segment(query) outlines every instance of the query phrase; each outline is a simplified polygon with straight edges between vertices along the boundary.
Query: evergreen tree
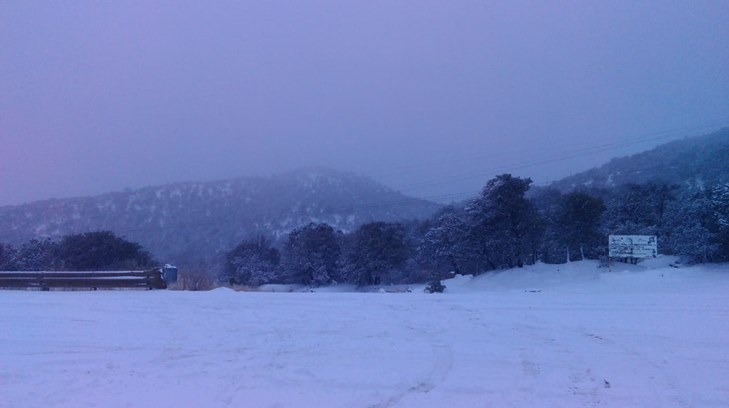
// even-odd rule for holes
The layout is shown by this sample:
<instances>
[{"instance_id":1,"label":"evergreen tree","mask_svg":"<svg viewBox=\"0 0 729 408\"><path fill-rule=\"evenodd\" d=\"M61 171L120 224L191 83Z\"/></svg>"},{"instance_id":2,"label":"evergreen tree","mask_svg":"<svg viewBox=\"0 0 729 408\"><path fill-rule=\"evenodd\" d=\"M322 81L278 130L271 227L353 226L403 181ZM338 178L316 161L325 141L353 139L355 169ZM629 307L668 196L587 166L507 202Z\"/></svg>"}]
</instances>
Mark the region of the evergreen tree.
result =
<instances>
[{"instance_id":1,"label":"evergreen tree","mask_svg":"<svg viewBox=\"0 0 729 408\"><path fill-rule=\"evenodd\" d=\"M629 184L618 188L608 202L604 222L604 235L616 234L635 235L656 235L660 238L665 232L664 226L666 211L669 202L675 199L675 192L678 188L664 183L648 183L643 185L635 184Z\"/></svg>"},{"instance_id":2,"label":"evergreen tree","mask_svg":"<svg viewBox=\"0 0 729 408\"><path fill-rule=\"evenodd\" d=\"M369 285L378 284L385 280L390 279L392 274L405 266L410 254L410 248L405 239L405 230L402 224L396 223L375 222L362 225L352 234L350 246L346 255L346 280L361 285Z\"/></svg>"},{"instance_id":3,"label":"evergreen tree","mask_svg":"<svg viewBox=\"0 0 729 408\"><path fill-rule=\"evenodd\" d=\"M471 235L471 229L463 213L453 210L441 213L422 239L417 247L416 258L419 263L433 272L437 275L452 271L457 274L477 274L479 270L478 243Z\"/></svg>"},{"instance_id":4,"label":"evergreen tree","mask_svg":"<svg viewBox=\"0 0 729 408\"><path fill-rule=\"evenodd\" d=\"M573 260L578 253L582 260L588 258L595 259L600 255L598 249L606 238L599 231L601 216L606 209L601 199L589 195L583 192L572 192L561 197L557 210L554 227L555 233L551 238L556 239L565 250L567 261Z\"/></svg>"},{"instance_id":5,"label":"evergreen tree","mask_svg":"<svg viewBox=\"0 0 729 408\"><path fill-rule=\"evenodd\" d=\"M482 270L486 270L519 266L529 262L533 262L535 258L535 249L539 240L539 220L537 212L532 203L524 197L531 183L531 179L524 179L504 173L489 181L479 196L470 203L466 210L468 215L471 233L478 244Z\"/></svg>"},{"instance_id":6,"label":"evergreen tree","mask_svg":"<svg viewBox=\"0 0 729 408\"><path fill-rule=\"evenodd\" d=\"M714 229L716 233L716 241L718 245L717 252L717 261L729 261L729 183L719 185L712 189L711 194L711 209L713 213L712 220L714 225Z\"/></svg>"},{"instance_id":7,"label":"evergreen tree","mask_svg":"<svg viewBox=\"0 0 729 408\"><path fill-rule=\"evenodd\" d=\"M271 242L263 236L242 242L227 254L222 279L232 284L238 284L256 286L275 282L278 278L276 273L280 262L280 256L279 251L271 246Z\"/></svg>"},{"instance_id":8,"label":"evergreen tree","mask_svg":"<svg viewBox=\"0 0 729 408\"><path fill-rule=\"evenodd\" d=\"M550 188L536 190L530 199L537 211L543 227L543 233L539 245L539 259L544 262L549 263L563 263L567 261L566 253L559 240L560 226L558 219L559 210L562 198L562 194L558 190Z\"/></svg>"},{"instance_id":9,"label":"evergreen tree","mask_svg":"<svg viewBox=\"0 0 729 408\"><path fill-rule=\"evenodd\" d=\"M712 192L712 207L716 215L717 223L720 228L727 229L729 228L729 183L722 184L715 187Z\"/></svg>"},{"instance_id":10,"label":"evergreen tree","mask_svg":"<svg viewBox=\"0 0 729 408\"><path fill-rule=\"evenodd\" d=\"M404 229L404 241L407 248L408 256L404 266L392 269L388 274L387 281L393 283L404 283L425 282L433 278L432 273L420 263L416 259L416 246L422 241L429 230L432 226L432 220L429 218L424 220L409 220L401 223Z\"/></svg>"},{"instance_id":11,"label":"evergreen tree","mask_svg":"<svg viewBox=\"0 0 729 408\"><path fill-rule=\"evenodd\" d=\"M716 245L712 243L713 235L706 226L710 216L709 204L710 200L704 192L697 192L683 191L676 200L671 201L667 206L664 233L659 241L659 248L662 254L679 256L685 263L706 262L713 258L716 251Z\"/></svg>"},{"instance_id":12,"label":"evergreen tree","mask_svg":"<svg viewBox=\"0 0 729 408\"><path fill-rule=\"evenodd\" d=\"M26 271L35 271L56 270L59 266L57 251L58 244L54 242L51 239L47 238L42 240L33 239L21 246L17 253L15 260L15 266L17 270Z\"/></svg>"},{"instance_id":13,"label":"evergreen tree","mask_svg":"<svg viewBox=\"0 0 729 408\"><path fill-rule=\"evenodd\" d=\"M312 223L304 227L293 230L289 235L283 249L282 264L285 280L289 282L318 286L340 281L339 264L339 259L341 255L341 250L338 239L332 227L326 224L318 224Z\"/></svg>"},{"instance_id":14,"label":"evergreen tree","mask_svg":"<svg viewBox=\"0 0 729 408\"><path fill-rule=\"evenodd\" d=\"M17 251L11 245L7 244L0 243L0 271L12 271L17 270L16 259L17 255Z\"/></svg>"},{"instance_id":15,"label":"evergreen tree","mask_svg":"<svg viewBox=\"0 0 729 408\"><path fill-rule=\"evenodd\" d=\"M89 271L98 270L140 269L154 267L155 263L150 254L137 243L118 237L112 231L98 231L78 234L66 235L57 245L56 252L64 270Z\"/></svg>"}]
</instances>

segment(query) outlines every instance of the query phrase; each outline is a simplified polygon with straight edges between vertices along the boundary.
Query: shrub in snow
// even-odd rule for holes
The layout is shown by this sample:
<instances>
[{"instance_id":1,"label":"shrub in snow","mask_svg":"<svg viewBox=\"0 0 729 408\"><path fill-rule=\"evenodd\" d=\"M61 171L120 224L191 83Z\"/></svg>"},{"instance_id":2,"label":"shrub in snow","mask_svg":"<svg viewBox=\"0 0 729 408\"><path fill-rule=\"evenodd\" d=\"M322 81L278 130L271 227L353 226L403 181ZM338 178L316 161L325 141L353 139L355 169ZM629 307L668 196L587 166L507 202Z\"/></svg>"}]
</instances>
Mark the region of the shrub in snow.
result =
<instances>
[{"instance_id":1,"label":"shrub in snow","mask_svg":"<svg viewBox=\"0 0 729 408\"><path fill-rule=\"evenodd\" d=\"M190 291L206 291L215 288L215 279L208 273L201 271L186 271L180 273L175 289Z\"/></svg>"},{"instance_id":2,"label":"shrub in snow","mask_svg":"<svg viewBox=\"0 0 729 408\"><path fill-rule=\"evenodd\" d=\"M429 282L425 288L425 292L428 293L443 293L446 288L446 286L442 284L443 283L439 280L435 280L437 281L433 281Z\"/></svg>"}]
</instances>

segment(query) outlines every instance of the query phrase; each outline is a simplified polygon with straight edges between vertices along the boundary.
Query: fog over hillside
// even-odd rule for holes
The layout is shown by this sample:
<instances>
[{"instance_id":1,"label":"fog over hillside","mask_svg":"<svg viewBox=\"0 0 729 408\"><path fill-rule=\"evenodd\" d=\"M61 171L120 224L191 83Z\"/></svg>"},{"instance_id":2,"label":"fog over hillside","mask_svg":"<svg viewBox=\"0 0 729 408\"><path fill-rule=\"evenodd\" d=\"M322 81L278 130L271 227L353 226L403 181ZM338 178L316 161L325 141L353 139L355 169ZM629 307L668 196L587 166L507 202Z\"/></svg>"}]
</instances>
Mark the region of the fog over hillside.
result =
<instances>
[{"instance_id":1,"label":"fog over hillside","mask_svg":"<svg viewBox=\"0 0 729 408\"><path fill-rule=\"evenodd\" d=\"M717 184L729 182L729 128L725 128L709 134L673 141L641 153L613 159L605 164L552 183L551 186L562 191L584 188L594 189L609 188L630 183L663 182L689 188L711 187Z\"/></svg>"},{"instance_id":2,"label":"fog over hillside","mask_svg":"<svg viewBox=\"0 0 729 408\"><path fill-rule=\"evenodd\" d=\"M347 232L368 221L395 221L426 218L440 206L424 200L407 197L364 177L322 168L308 168L271 177L245 177L208 183L180 183L82 198L44 200L24 205L0 207L0 242L19 244L32 238L60 236L71 233L108 229L140 243L162 261L172 261L182 264L216 262L221 251L227 251L241 240L259 235L282 238L293 229L312 222L328 223L337 229Z\"/></svg>"},{"instance_id":3,"label":"fog over hillside","mask_svg":"<svg viewBox=\"0 0 729 408\"><path fill-rule=\"evenodd\" d=\"M406 196L363 176L317 167L309 167L271 177L246 177L210 182L185 182L87 197L45 200L22 205L0 207L0 241L17 245L34 238L56 238L67 234L99 230L109 230L140 243L162 262L170 261L185 265L210 265L220 263L223 254L243 240L258 236L264 236L280 242L294 229L312 222L328 224L343 232L351 232L364 223L374 221L426 220L442 205ZM662 182L690 188L701 188L729 182L729 127L710 134L674 141L636 155L614 159L603 165L556 182L552 186L562 191L611 189L627 183Z\"/></svg>"}]
</instances>

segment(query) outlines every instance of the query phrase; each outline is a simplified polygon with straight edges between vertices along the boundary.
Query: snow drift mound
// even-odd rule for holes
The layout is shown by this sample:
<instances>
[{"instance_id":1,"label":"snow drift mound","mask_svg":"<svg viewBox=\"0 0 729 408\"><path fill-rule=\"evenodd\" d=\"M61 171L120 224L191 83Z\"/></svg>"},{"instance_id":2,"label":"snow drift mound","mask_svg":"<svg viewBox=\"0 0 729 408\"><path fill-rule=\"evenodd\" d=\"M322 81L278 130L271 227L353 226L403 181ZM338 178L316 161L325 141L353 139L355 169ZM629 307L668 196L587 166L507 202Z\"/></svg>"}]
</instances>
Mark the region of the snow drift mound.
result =
<instances>
[{"instance_id":1,"label":"snow drift mound","mask_svg":"<svg viewBox=\"0 0 729 408\"><path fill-rule=\"evenodd\" d=\"M687 285L706 287L713 287L719 282L727 282L726 278L717 280L717 275L728 270L727 265L699 265L687 266L678 264L675 256L659 256L658 258L646 260L636 265L614 262L609 267L600 265L598 261L585 260L562 264L549 264L539 263L523 267L499 271L491 271L475 277L470 275L460 275L444 281L447 293L474 293L494 291L523 291L532 292L551 291L590 292L594 291L645 292L654 292L658 290L682 290Z\"/></svg>"}]
</instances>

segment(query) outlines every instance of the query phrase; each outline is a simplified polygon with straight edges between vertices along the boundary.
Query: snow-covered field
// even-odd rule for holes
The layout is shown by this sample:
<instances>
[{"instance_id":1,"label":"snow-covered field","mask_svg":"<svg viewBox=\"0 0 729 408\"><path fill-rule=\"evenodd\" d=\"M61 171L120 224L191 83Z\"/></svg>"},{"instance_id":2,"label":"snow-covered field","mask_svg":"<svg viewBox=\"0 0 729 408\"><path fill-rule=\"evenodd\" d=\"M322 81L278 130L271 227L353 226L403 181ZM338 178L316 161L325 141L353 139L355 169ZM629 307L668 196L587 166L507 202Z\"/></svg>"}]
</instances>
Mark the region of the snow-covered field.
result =
<instances>
[{"instance_id":1,"label":"snow-covered field","mask_svg":"<svg viewBox=\"0 0 729 408\"><path fill-rule=\"evenodd\" d=\"M563 265L540 265L476 278L460 277L445 282L448 288L445 294L403 293L346 293L329 290L316 293L248 293L222 289L206 292L142 291L70 292L0 291L0 407L537 407L729 407L729 265L670 268L665 257L637 266L619 265L609 273L589 261Z\"/></svg>"}]
</instances>

